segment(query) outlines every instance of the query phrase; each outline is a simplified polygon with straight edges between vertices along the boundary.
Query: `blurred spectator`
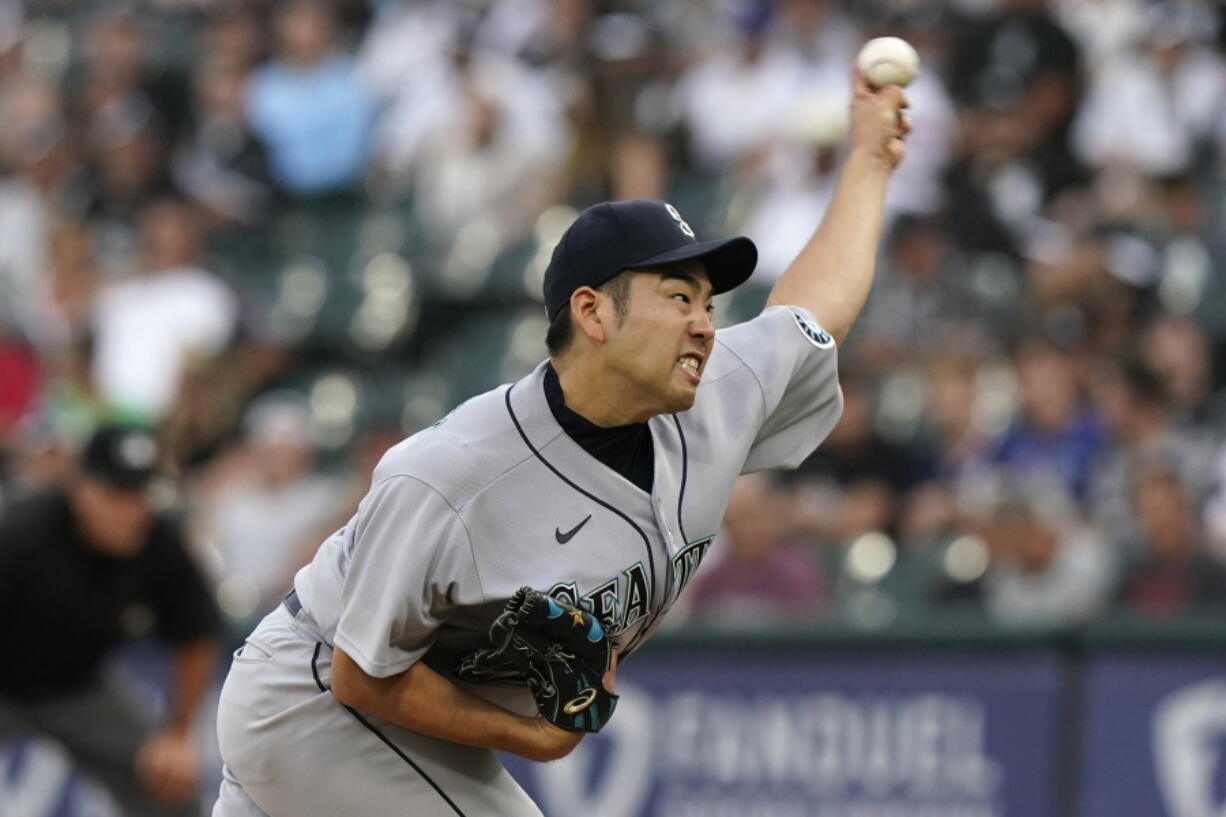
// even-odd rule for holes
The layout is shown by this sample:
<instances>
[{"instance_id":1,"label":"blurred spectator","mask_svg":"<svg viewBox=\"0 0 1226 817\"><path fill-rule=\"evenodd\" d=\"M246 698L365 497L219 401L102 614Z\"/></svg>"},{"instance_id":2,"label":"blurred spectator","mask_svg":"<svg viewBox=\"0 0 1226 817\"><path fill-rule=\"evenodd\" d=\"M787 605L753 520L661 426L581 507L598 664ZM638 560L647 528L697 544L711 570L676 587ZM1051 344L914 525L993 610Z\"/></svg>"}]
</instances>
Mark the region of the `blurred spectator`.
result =
<instances>
[{"instance_id":1,"label":"blurred spectator","mask_svg":"<svg viewBox=\"0 0 1226 817\"><path fill-rule=\"evenodd\" d=\"M379 9L377 24L368 29L358 57L359 68L365 81L387 108L393 121L409 111L395 111L401 100L406 110L418 105L432 108L447 98L439 86L447 81L451 66L450 56L460 47L462 30L469 19L460 5L442 0L422 0L413 3L385 4ZM519 15L520 21L532 19L531 13Z\"/></svg>"},{"instance_id":2,"label":"blurred spectator","mask_svg":"<svg viewBox=\"0 0 1226 817\"><path fill-rule=\"evenodd\" d=\"M928 458L932 474L938 480L956 486L971 478L977 469L987 462L992 442L983 417L977 413L981 400L976 383L977 369L973 360L953 352L934 358L927 368L928 418L931 440Z\"/></svg>"},{"instance_id":3,"label":"blurred spectator","mask_svg":"<svg viewBox=\"0 0 1226 817\"><path fill-rule=\"evenodd\" d=\"M38 361L28 344L16 337L6 334L0 327L0 406L0 451L5 448L4 443L18 421L32 408L38 391L40 376Z\"/></svg>"},{"instance_id":4,"label":"blurred spectator","mask_svg":"<svg viewBox=\"0 0 1226 817\"><path fill-rule=\"evenodd\" d=\"M500 53L480 50L462 34L463 15L451 4L421 3L388 12L385 25L372 29L362 51L362 71L387 99L387 108L379 124L377 144L379 167L393 187L405 188L439 159L470 170L483 163L486 171L500 156L511 164L510 172L497 171L495 178L521 178L527 165L540 167L546 183L550 166L557 168L566 159L568 135L560 89L563 80ZM457 193L455 187L425 181L425 204L445 212L449 196ZM479 190L460 190L462 202L481 195ZM534 198L523 197L531 209L543 206Z\"/></svg>"},{"instance_id":5,"label":"blurred spectator","mask_svg":"<svg viewBox=\"0 0 1226 817\"><path fill-rule=\"evenodd\" d=\"M251 4L232 4L219 3L214 8L204 35L202 52L205 56L205 61L225 66L232 66L244 70L249 69L265 56L265 44L259 11Z\"/></svg>"},{"instance_id":6,"label":"blurred spectator","mask_svg":"<svg viewBox=\"0 0 1226 817\"><path fill-rule=\"evenodd\" d=\"M923 467L910 450L882 435L878 429L876 399L870 383L865 378L843 375L844 408L842 416L820 448L802 464L795 474L785 477L790 481L799 481L808 498L801 503L798 525L809 535L830 544L846 543L859 534L875 531L893 531L897 522L900 498L923 474Z\"/></svg>"},{"instance_id":7,"label":"blurred spectator","mask_svg":"<svg viewBox=\"0 0 1226 817\"><path fill-rule=\"evenodd\" d=\"M1179 474L1168 467L1152 466L1141 470L1132 489L1139 539L1138 558L1124 576L1119 589L1119 599L1127 609L1146 616L1167 617L1188 611L1197 606L1226 604L1226 566L1206 552L1203 530L1196 517L1190 497Z\"/></svg>"},{"instance_id":8,"label":"blurred spectator","mask_svg":"<svg viewBox=\"0 0 1226 817\"><path fill-rule=\"evenodd\" d=\"M1099 613L1109 598L1115 569L1106 544L1093 528L1081 524L1074 505L1057 479L1033 471L1025 475L1005 475L1008 483L995 503L982 529L991 553L991 566L983 581L984 602L990 615L1000 623L1012 626L1055 626L1082 623Z\"/></svg>"},{"instance_id":9,"label":"blurred spectator","mask_svg":"<svg viewBox=\"0 0 1226 817\"><path fill-rule=\"evenodd\" d=\"M802 87L805 65L796 49L769 38L770 8L766 3L744 3L735 22L739 39L733 47L714 51L688 69L677 84L678 104L698 166L708 170L724 170L761 161L802 92L811 90ZM845 73L840 80L846 90L847 77Z\"/></svg>"},{"instance_id":10,"label":"blurred spectator","mask_svg":"<svg viewBox=\"0 0 1226 817\"><path fill-rule=\"evenodd\" d=\"M925 549L960 530L955 497L969 490L991 470L988 459L993 439L984 426L991 421L984 417L983 398L976 383L977 369L973 360L953 354L934 358L926 368L927 411L921 440L917 444L914 456L921 462L922 481L907 493L899 522L899 535L902 542L919 549Z\"/></svg>"},{"instance_id":11,"label":"blurred spectator","mask_svg":"<svg viewBox=\"0 0 1226 817\"><path fill-rule=\"evenodd\" d=\"M1122 545L1135 539L1134 493L1130 487L1146 465L1156 462L1169 462L1181 473L1185 490L1199 503L1209 489L1216 445L1174 424L1167 394L1160 379L1137 360L1127 360L1099 372L1095 390L1111 438L1093 474L1092 489L1087 499L1097 524L1110 539Z\"/></svg>"},{"instance_id":12,"label":"blurred spectator","mask_svg":"<svg viewBox=\"0 0 1226 817\"><path fill-rule=\"evenodd\" d=\"M921 474L919 465L905 447L892 442L881 434L877 426L877 405L871 382L866 378L845 374L841 381L844 397L844 410L837 425L825 442L798 470L803 476L829 478L844 486L865 480L881 483L895 490L904 490L913 485Z\"/></svg>"},{"instance_id":13,"label":"blurred spectator","mask_svg":"<svg viewBox=\"0 0 1226 817\"><path fill-rule=\"evenodd\" d=\"M1081 171L1068 150L1067 133L1079 99L1081 60L1077 44L1052 16L1046 0L1000 0L999 11L971 21L957 36L947 75L954 98L966 108L965 130L986 139L982 146L990 150L992 136L1001 136L1016 159L1029 160L1015 170L1016 179L1003 178L993 194L1003 202L1022 193L1021 185L1036 182L1044 198L1081 179Z\"/></svg>"},{"instance_id":14,"label":"blurred spectator","mask_svg":"<svg viewBox=\"0 0 1226 817\"><path fill-rule=\"evenodd\" d=\"M48 242L49 260L48 290L38 308L31 312L36 328L33 334L35 341L44 348L56 349L83 339L91 330L92 313L99 286L93 239L85 221L62 221L54 227Z\"/></svg>"},{"instance_id":15,"label":"blurred spectator","mask_svg":"<svg viewBox=\"0 0 1226 817\"><path fill-rule=\"evenodd\" d=\"M852 342L858 359L876 368L888 368L898 365L907 359L941 352L959 344L985 355L991 352L996 340L1007 332L1006 318L983 303L965 273L965 261L950 243L939 221L929 218L908 216L899 219L890 232L885 256L882 260L864 312L857 324Z\"/></svg>"},{"instance_id":16,"label":"blurred spectator","mask_svg":"<svg viewBox=\"0 0 1226 817\"><path fill-rule=\"evenodd\" d=\"M1199 325L1197 331L1219 339L1226 336L1226 314L1222 314L1226 296L1226 282L1215 271L1226 264L1226 236L1220 228L1215 211L1215 194L1202 173L1192 172L1154 179L1150 189L1150 202L1142 202L1133 240L1152 250L1152 255L1143 251L1135 252L1135 274L1120 276L1134 285L1152 289L1152 295L1165 313L1193 318Z\"/></svg>"},{"instance_id":17,"label":"blurred spectator","mask_svg":"<svg viewBox=\"0 0 1226 817\"><path fill-rule=\"evenodd\" d=\"M487 224L505 240L522 236L554 194L563 156L561 116L538 79L509 65L488 61L476 65L466 56L456 56L457 69L449 86L453 95L449 110L426 125L415 154L401 158L412 163L401 170L413 180L412 188L420 205L420 215L430 235L446 241L471 224ZM523 113L515 114L513 107L529 105L540 119L530 128L523 126Z\"/></svg>"},{"instance_id":18,"label":"blurred spectator","mask_svg":"<svg viewBox=\"0 0 1226 817\"><path fill-rule=\"evenodd\" d=\"M267 158L263 143L247 128L243 103L243 89L247 78L246 69L239 63L215 60L204 63L198 70L195 89L196 103L191 132L174 156L173 174L178 185L186 194L221 218L243 222L252 222L262 215L272 193Z\"/></svg>"},{"instance_id":19,"label":"blurred spectator","mask_svg":"<svg viewBox=\"0 0 1226 817\"><path fill-rule=\"evenodd\" d=\"M37 415L28 415L25 419L11 428L11 433L7 441L0 440L0 513L23 498L67 485L76 469L76 454L81 446L80 438L69 438L41 421Z\"/></svg>"},{"instance_id":20,"label":"blurred spectator","mask_svg":"<svg viewBox=\"0 0 1226 817\"><path fill-rule=\"evenodd\" d=\"M139 106L115 108L97 122L88 135L87 149L90 160L86 190L88 201L85 211L91 222L100 267L108 278L122 277L140 262L140 224L144 211L159 199L174 195L166 164L167 145L164 134L153 124L150 108Z\"/></svg>"},{"instance_id":21,"label":"blurred spectator","mask_svg":"<svg viewBox=\"0 0 1226 817\"><path fill-rule=\"evenodd\" d=\"M952 51L944 73L961 118L958 156L949 168L947 196L951 228L957 244L965 249L1014 256L1025 250L1043 224L1044 206L1061 192L1084 181L1084 172L1070 152L1067 136L1080 91L1080 56L1076 44L1052 17L1045 0L1003 0L995 8L971 20L951 36Z\"/></svg>"},{"instance_id":22,"label":"blurred spectator","mask_svg":"<svg viewBox=\"0 0 1226 817\"><path fill-rule=\"evenodd\" d=\"M683 9L662 4L595 4L578 0L552 0L538 4L544 13L535 30L523 38L518 57L547 76L570 121L571 142L566 168L565 199L580 205L600 200L652 197L665 198L670 171L665 139L676 123L674 75L692 56L678 41L694 34L701 43L710 32L711 19L725 10L690 6ZM490 39L489 24L519 13L516 0L499 3L502 15L491 15L481 28L479 43Z\"/></svg>"},{"instance_id":23,"label":"blurred spectator","mask_svg":"<svg viewBox=\"0 0 1226 817\"><path fill-rule=\"evenodd\" d=\"M0 117L6 124L0 136L0 165L6 173L0 180L0 234L5 238L0 244L0 324L19 328L32 335L39 330L31 312L47 294L48 284L44 276L48 257L47 246L57 208L64 206L71 166L68 133L61 102L53 86L28 76L18 75L0 85Z\"/></svg>"},{"instance_id":24,"label":"blurred spectator","mask_svg":"<svg viewBox=\"0 0 1226 817\"><path fill-rule=\"evenodd\" d=\"M1145 365L1159 380L1173 410L1172 420L1186 426L1204 423L1211 428L1222 419L1222 406L1214 404L1212 357L1209 339L1203 329L1187 317L1164 315L1157 318L1143 333L1139 353Z\"/></svg>"},{"instance_id":25,"label":"blurred spectator","mask_svg":"<svg viewBox=\"0 0 1226 817\"><path fill-rule=\"evenodd\" d=\"M75 456L92 432L107 415L106 408L94 392L89 372L90 348L88 336L58 341L56 345L35 349L39 353L32 360L36 367L33 398L17 422L11 426L7 447L12 466L8 475L0 473L0 481L6 482L10 499L64 485L75 467ZM22 381L10 372L0 376L0 384L22 385ZM5 452L4 434L0 431L0 459Z\"/></svg>"},{"instance_id":26,"label":"blurred spectator","mask_svg":"<svg viewBox=\"0 0 1226 817\"><path fill-rule=\"evenodd\" d=\"M1038 470L1056 475L1067 489L1079 500L1085 496L1092 466L1104 443L1101 421L1095 410L1083 397L1077 365L1072 354L1045 340L1031 339L1021 345L1015 353L1017 381L1019 388L1019 416L997 442L990 459L996 464L1018 470Z\"/></svg>"},{"instance_id":27,"label":"blurred spectator","mask_svg":"<svg viewBox=\"0 0 1226 817\"><path fill-rule=\"evenodd\" d=\"M1205 502L1204 513L1208 549L1218 558L1226 559L1226 445L1219 450L1213 470L1214 482L1212 492Z\"/></svg>"},{"instance_id":28,"label":"blurred spectator","mask_svg":"<svg viewBox=\"0 0 1226 817\"><path fill-rule=\"evenodd\" d=\"M1052 11L1059 22L1076 40L1092 72L1096 71L1133 46L1143 35L1149 22L1146 13L1147 0L1052 0Z\"/></svg>"},{"instance_id":29,"label":"blurred spectator","mask_svg":"<svg viewBox=\"0 0 1226 817\"><path fill-rule=\"evenodd\" d=\"M196 716L214 669L217 615L202 578L190 559L177 526L153 507L148 490L156 471L157 449L153 436L139 429L112 426L101 429L86 447L78 472L68 487L35 495L10 506L0 521L0 623L6 648L17 660L7 661L0 679L0 741L30 731L58 740L85 771L106 787L129 815L198 815L199 762L193 730ZM171 706L163 724L157 728L130 695L129 682L108 668L106 661L120 643L154 635L172 650L174 667Z\"/></svg>"},{"instance_id":30,"label":"blurred spectator","mask_svg":"<svg viewBox=\"0 0 1226 817\"><path fill-rule=\"evenodd\" d=\"M190 98L180 78L149 58L149 31L144 20L124 9L105 10L90 16L84 38L83 61L78 75L69 80L69 102L75 126L81 136L86 169L84 206L93 223L101 268L112 275L123 274L136 260L139 215L154 199L172 193L167 167L169 148L186 123Z\"/></svg>"},{"instance_id":31,"label":"blurred spectator","mask_svg":"<svg viewBox=\"0 0 1226 817\"><path fill-rule=\"evenodd\" d=\"M816 619L822 612L828 592L814 556L788 541L789 523L786 497L769 475L760 473L742 476L735 485L725 513L715 564L703 566L687 594L692 615L701 623L743 626L767 625L783 621L799 623Z\"/></svg>"},{"instance_id":32,"label":"blurred spectator","mask_svg":"<svg viewBox=\"0 0 1226 817\"><path fill-rule=\"evenodd\" d=\"M775 4L776 15L772 23L772 36L797 50L810 66L819 66L843 71L844 75L859 46L859 40L863 39L856 23L835 0L781 0Z\"/></svg>"},{"instance_id":33,"label":"blurred spectator","mask_svg":"<svg viewBox=\"0 0 1226 817\"><path fill-rule=\"evenodd\" d=\"M336 518L349 498L336 480L321 475L315 468L309 411L300 399L284 394L270 394L255 403L244 420L244 438L236 448L216 459L204 472L192 494L198 538L216 554L219 568L219 594L224 612L235 622L235 631L250 628L252 616L265 614L289 590L294 572L309 560L328 531L321 535L320 526Z\"/></svg>"},{"instance_id":34,"label":"blurred spectator","mask_svg":"<svg viewBox=\"0 0 1226 817\"><path fill-rule=\"evenodd\" d=\"M290 192L299 194L322 193L352 186L360 180L369 159L375 103L372 94L359 75L350 56L337 48L334 13L329 5L318 0L284 0L274 13L275 57L252 75L247 88L246 101L250 125L268 147L272 172L277 182Z\"/></svg>"},{"instance_id":35,"label":"blurred spectator","mask_svg":"<svg viewBox=\"0 0 1226 817\"><path fill-rule=\"evenodd\" d=\"M845 137L848 124L844 108L815 101L802 106L785 121L784 133L757 178L743 185L740 193L748 201L739 205L747 211L740 231L751 238L759 248L759 258L753 277L763 283L772 283L781 276L810 238L814 224L819 223L833 195L837 174L839 148Z\"/></svg>"},{"instance_id":36,"label":"blurred spectator","mask_svg":"<svg viewBox=\"0 0 1226 817\"><path fill-rule=\"evenodd\" d=\"M1207 41L1212 35L1212 12L1206 7L1182 3L1164 3L1151 6L1145 30L1139 33L1138 43L1106 60L1093 73L1086 98L1080 107L1073 130L1073 142L1080 160L1094 167L1120 166L1151 175L1168 175L1192 169L1214 135L1226 85L1223 76L1226 66ZM1152 111L1163 111L1163 116L1153 116Z\"/></svg>"},{"instance_id":37,"label":"blurred spectator","mask_svg":"<svg viewBox=\"0 0 1226 817\"><path fill-rule=\"evenodd\" d=\"M86 130L94 128L98 120L114 117L119 110L139 111L156 120L155 125L174 140L186 123L190 101L182 77L169 70L166 63L151 59L148 22L130 10L117 7L97 10L89 20L83 43L84 62L71 90L75 115Z\"/></svg>"},{"instance_id":38,"label":"blurred spectator","mask_svg":"<svg viewBox=\"0 0 1226 817\"><path fill-rule=\"evenodd\" d=\"M200 233L194 212L181 201L165 199L148 208L142 219L142 274L101 288L95 315L96 344L93 371L100 395L116 407L156 421L173 407L184 368L208 361L223 349L234 329L238 307L228 287L200 266Z\"/></svg>"},{"instance_id":39,"label":"blurred spectator","mask_svg":"<svg viewBox=\"0 0 1226 817\"><path fill-rule=\"evenodd\" d=\"M1085 331L1086 313L1097 296L1110 285L1111 249L1101 236L1088 234L1077 225L1057 225L1045 235L1041 234L1026 247L1024 273L1033 323L1041 327L1050 335L1058 336L1064 343L1077 342Z\"/></svg>"}]
</instances>

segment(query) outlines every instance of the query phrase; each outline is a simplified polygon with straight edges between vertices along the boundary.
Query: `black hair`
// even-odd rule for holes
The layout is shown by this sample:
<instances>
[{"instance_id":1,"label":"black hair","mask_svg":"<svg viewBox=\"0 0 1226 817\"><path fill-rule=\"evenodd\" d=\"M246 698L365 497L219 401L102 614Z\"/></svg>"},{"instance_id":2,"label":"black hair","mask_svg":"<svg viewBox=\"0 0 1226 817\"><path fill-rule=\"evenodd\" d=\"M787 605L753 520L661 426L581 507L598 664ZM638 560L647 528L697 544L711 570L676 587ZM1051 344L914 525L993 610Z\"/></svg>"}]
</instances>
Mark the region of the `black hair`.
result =
<instances>
[{"instance_id":1,"label":"black hair","mask_svg":"<svg viewBox=\"0 0 1226 817\"><path fill-rule=\"evenodd\" d=\"M555 357L566 351L574 340L574 326L570 316L570 308L563 308L549 325L545 340L550 356ZM594 289L611 296L619 326L624 322L628 312L631 271L623 271Z\"/></svg>"}]
</instances>

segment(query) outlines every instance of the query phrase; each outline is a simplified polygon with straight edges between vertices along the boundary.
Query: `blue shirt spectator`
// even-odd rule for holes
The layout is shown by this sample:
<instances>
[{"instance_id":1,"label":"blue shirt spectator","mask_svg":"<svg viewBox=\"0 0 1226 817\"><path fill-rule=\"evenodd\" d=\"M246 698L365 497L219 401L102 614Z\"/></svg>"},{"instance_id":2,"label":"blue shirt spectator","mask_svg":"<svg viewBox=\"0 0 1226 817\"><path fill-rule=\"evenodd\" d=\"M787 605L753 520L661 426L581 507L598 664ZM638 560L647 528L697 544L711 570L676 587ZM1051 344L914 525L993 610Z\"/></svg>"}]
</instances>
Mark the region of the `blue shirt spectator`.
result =
<instances>
[{"instance_id":1,"label":"blue shirt spectator","mask_svg":"<svg viewBox=\"0 0 1226 817\"><path fill-rule=\"evenodd\" d=\"M373 92L364 85L350 57L332 51L333 23L329 9L309 0L299 0L280 9L277 21L278 56L253 75L246 90L247 115L252 128L267 144L272 173L279 184L293 193L314 193L342 187L359 180L370 154L372 129L376 107Z\"/></svg>"},{"instance_id":2,"label":"blue shirt spectator","mask_svg":"<svg viewBox=\"0 0 1226 817\"><path fill-rule=\"evenodd\" d=\"M1085 498L1090 472L1105 443L1105 431L1099 413L1082 399L1083 389L1078 367L1070 353L1044 340L1032 339L1020 345L1015 356L1020 411L1012 426L999 438L990 455L991 462L1024 470L1046 470L1059 479L1079 501Z\"/></svg>"},{"instance_id":3,"label":"blue shirt spectator","mask_svg":"<svg viewBox=\"0 0 1226 817\"><path fill-rule=\"evenodd\" d=\"M1078 412L1065 427L1058 429L1044 429L1025 423L1016 424L1003 436L991 458L993 462L1026 471L1037 470L1049 472L1060 480L1066 489L1080 499L1084 499L1090 471L1103 447L1104 435L1100 420L1092 410L1086 409Z\"/></svg>"}]
</instances>

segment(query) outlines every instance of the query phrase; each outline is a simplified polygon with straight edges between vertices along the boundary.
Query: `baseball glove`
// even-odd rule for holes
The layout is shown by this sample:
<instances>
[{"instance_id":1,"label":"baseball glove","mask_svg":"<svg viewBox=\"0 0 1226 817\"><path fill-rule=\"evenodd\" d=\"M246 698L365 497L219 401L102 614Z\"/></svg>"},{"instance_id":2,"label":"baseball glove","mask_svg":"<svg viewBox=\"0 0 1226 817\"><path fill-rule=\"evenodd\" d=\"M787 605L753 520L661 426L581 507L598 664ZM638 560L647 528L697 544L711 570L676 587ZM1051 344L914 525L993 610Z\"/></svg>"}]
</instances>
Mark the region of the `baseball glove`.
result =
<instances>
[{"instance_id":1,"label":"baseball glove","mask_svg":"<svg viewBox=\"0 0 1226 817\"><path fill-rule=\"evenodd\" d=\"M456 670L457 678L476 683L526 684L534 697L541 715L558 727L573 731L597 732L609 721L619 697L605 689L601 680L610 667L612 648L604 626L594 615L525 586L516 592L493 623L490 630L491 647L478 650L462 660Z\"/></svg>"}]
</instances>

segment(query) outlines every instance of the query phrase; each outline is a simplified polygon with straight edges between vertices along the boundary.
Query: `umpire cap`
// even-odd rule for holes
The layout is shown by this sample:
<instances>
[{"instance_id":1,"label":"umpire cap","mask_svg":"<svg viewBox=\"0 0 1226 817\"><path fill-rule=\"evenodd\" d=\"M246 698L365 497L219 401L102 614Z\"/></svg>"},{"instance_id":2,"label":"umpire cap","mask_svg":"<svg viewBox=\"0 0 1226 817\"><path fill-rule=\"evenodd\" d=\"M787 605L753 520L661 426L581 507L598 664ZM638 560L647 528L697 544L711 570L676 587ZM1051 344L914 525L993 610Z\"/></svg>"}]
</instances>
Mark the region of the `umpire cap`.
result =
<instances>
[{"instance_id":1,"label":"umpire cap","mask_svg":"<svg viewBox=\"0 0 1226 817\"><path fill-rule=\"evenodd\" d=\"M757 250L752 241L745 237L698 242L692 229L673 205L660 200L644 199L597 204L585 210L565 232L554 250L544 278L544 293L547 316L551 322L565 309L573 292L583 286L599 286L623 271L672 265L687 260L702 259L715 295L731 290L749 278L756 266Z\"/></svg>"},{"instance_id":2,"label":"umpire cap","mask_svg":"<svg viewBox=\"0 0 1226 817\"><path fill-rule=\"evenodd\" d=\"M147 430L136 426L106 425L97 429L86 446L81 457L81 470L87 474L120 489L137 490L145 488L158 473L159 452L155 437Z\"/></svg>"}]
</instances>

